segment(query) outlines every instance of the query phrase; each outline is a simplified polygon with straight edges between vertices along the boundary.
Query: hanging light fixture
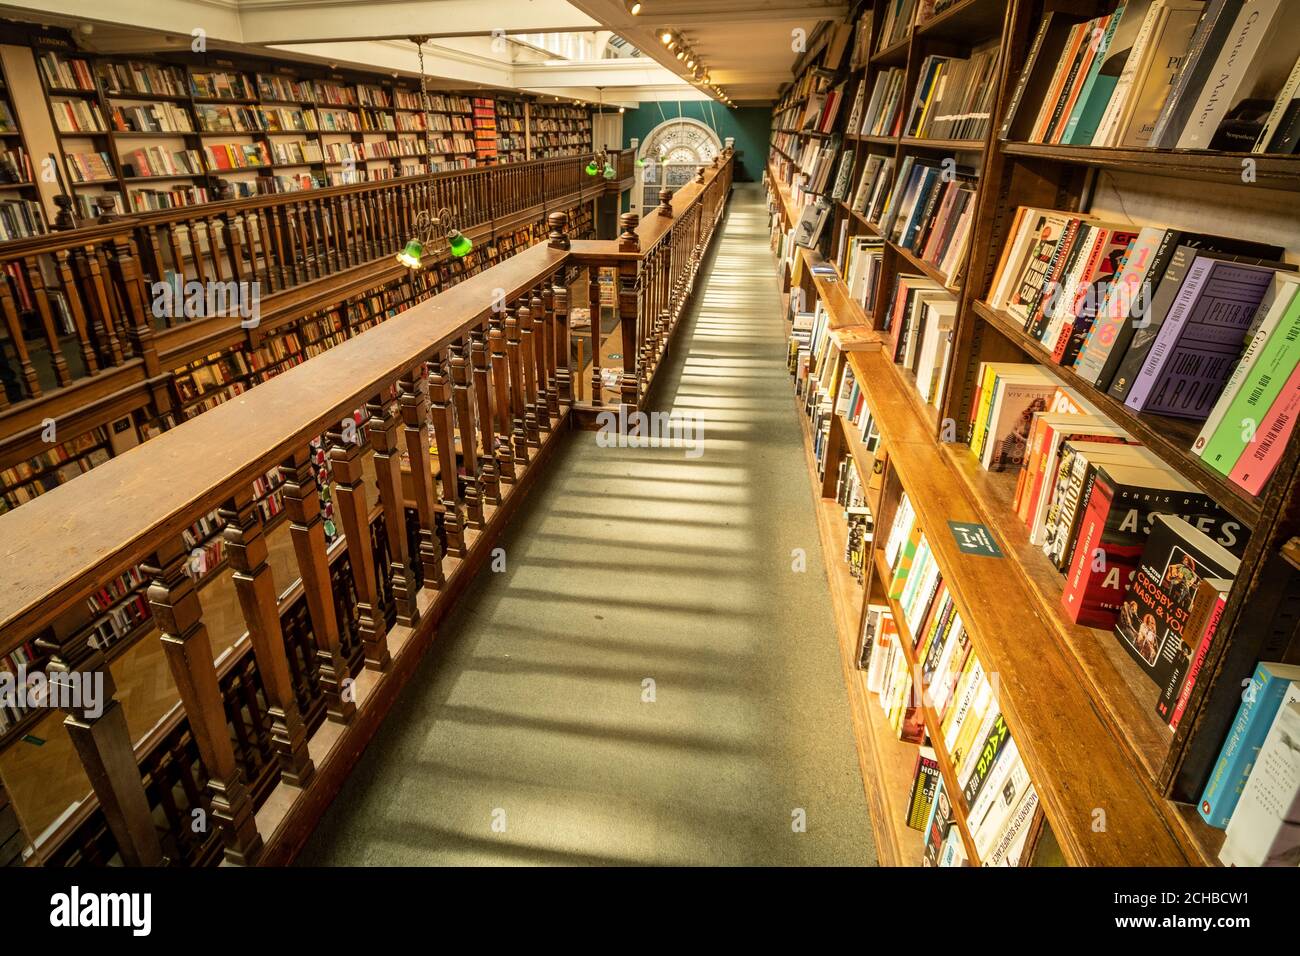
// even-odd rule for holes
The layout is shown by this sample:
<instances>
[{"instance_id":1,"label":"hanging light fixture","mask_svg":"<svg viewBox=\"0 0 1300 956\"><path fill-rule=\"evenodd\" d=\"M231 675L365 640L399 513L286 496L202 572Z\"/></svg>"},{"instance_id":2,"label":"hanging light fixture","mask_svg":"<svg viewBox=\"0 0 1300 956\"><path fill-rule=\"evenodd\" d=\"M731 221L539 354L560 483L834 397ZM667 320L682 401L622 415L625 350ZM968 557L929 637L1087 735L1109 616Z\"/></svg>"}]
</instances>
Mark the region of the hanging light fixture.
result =
<instances>
[{"instance_id":1,"label":"hanging light fixture","mask_svg":"<svg viewBox=\"0 0 1300 956\"><path fill-rule=\"evenodd\" d=\"M457 228L452 210L440 208L436 213L430 207L417 212L413 232L402 249L396 256L397 262L414 271L421 269L423 256L440 237L447 240L452 257L463 258L472 248L472 241ZM426 170L431 180L433 175L431 128L428 89L428 79L424 69L423 44L428 37L412 37L412 42L416 43L421 81L421 95L426 155Z\"/></svg>"}]
</instances>

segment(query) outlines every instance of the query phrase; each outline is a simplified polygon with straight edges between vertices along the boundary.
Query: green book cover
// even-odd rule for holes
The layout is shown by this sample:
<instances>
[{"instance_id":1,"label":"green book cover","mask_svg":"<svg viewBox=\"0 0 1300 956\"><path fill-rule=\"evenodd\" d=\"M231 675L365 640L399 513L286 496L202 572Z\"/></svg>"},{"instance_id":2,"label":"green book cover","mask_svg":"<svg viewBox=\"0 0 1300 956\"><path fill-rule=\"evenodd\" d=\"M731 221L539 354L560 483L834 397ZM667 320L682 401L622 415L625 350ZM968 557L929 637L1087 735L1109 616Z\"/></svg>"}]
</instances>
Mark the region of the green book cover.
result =
<instances>
[{"instance_id":1,"label":"green book cover","mask_svg":"<svg viewBox=\"0 0 1300 956\"><path fill-rule=\"evenodd\" d=\"M1269 338L1249 375L1240 385L1220 424L1202 452L1202 459L1211 467L1225 476L1229 475L1255 432L1262 428L1263 420L1300 359L1300 293L1293 297L1276 330Z\"/></svg>"},{"instance_id":2,"label":"green book cover","mask_svg":"<svg viewBox=\"0 0 1300 956\"><path fill-rule=\"evenodd\" d=\"M1101 37L1082 90L1075 104L1060 142L1067 145L1089 145L1108 103L1118 77L1114 78L1103 90L1099 89L1099 77L1111 42L1124 13L1125 1L1121 0L1115 12L1110 18L1106 29Z\"/></svg>"}]
</instances>

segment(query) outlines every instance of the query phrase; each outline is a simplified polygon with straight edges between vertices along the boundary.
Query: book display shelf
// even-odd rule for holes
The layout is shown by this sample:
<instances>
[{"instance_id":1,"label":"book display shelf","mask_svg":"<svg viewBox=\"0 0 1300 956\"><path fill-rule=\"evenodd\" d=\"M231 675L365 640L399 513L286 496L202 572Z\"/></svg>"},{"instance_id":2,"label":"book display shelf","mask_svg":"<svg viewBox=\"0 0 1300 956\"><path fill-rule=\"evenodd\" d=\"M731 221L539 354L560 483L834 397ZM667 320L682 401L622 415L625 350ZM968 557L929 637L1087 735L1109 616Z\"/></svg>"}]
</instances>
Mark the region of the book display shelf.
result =
<instances>
[{"instance_id":1,"label":"book display shelf","mask_svg":"<svg viewBox=\"0 0 1300 956\"><path fill-rule=\"evenodd\" d=\"M34 163L12 102L8 76L0 64L0 241L43 234L48 228L37 190L35 174L39 161Z\"/></svg>"},{"instance_id":2,"label":"book display shelf","mask_svg":"<svg viewBox=\"0 0 1300 956\"><path fill-rule=\"evenodd\" d=\"M1242 858L1203 797L1258 661L1296 662L1291 626L1296 564L1287 560L1298 443L1291 433L1297 361L1286 329L1299 325L1300 164L1287 133L1295 125L1300 35L1282 28L1249 48L1257 64L1234 88L1268 98L1266 107L1227 113L1199 146L1178 101L1194 104L1201 85L1191 73L1230 37L1241 3L1056 3L1039 0L894 0L856 4L849 19L816 35L775 112L767 175L773 242L792 323L791 354L854 720L882 863L1213 865ZM1201 315L1231 315L1232 334L1197 338ZM988 778L1016 794L990 810Z\"/></svg>"},{"instance_id":3,"label":"book display shelf","mask_svg":"<svg viewBox=\"0 0 1300 956\"><path fill-rule=\"evenodd\" d=\"M589 153L592 127L589 110L570 104L529 104L523 99L441 92L430 93L429 119L434 156L425 157L425 118L418 81L365 74L324 73L260 58L103 56L81 52L71 40L45 31L31 39L54 131L62 152L62 174L81 216L94 216L101 203L120 213L189 206L217 200L382 180L486 164ZM0 198L0 230L24 228L33 214L17 200L32 200L30 164L11 113L0 115L0 136L7 150L0 158L0 178L12 164L15 174L0 189L14 194Z\"/></svg>"}]
</instances>

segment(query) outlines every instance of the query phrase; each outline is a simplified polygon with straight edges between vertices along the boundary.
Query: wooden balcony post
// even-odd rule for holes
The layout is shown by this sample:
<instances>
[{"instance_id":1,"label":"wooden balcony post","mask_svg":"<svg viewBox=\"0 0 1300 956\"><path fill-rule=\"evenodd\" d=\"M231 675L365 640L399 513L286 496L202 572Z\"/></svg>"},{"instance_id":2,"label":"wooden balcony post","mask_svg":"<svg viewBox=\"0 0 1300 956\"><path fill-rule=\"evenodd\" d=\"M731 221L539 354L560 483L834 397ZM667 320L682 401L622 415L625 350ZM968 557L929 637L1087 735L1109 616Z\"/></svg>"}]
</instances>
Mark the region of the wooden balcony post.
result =
<instances>
[{"instance_id":1,"label":"wooden balcony post","mask_svg":"<svg viewBox=\"0 0 1300 956\"><path fill-rule=\"evenodd\" d=\"M419 553L423 571L423 585L432 590L441 589L445 582L440 545L436 532L436 510L430 454L430 440L427 424L428 413L427 380L422 373L423 364L415 370L405 373L400 380L400 400L406 445L409 459L420 528Z\"/></svg>"},{"instance_id":2,"label":"wooden balcony post","mask_svg":"<svg viewBox=\"0 0 1300 956\"><path fill-rule=\"evenodd\" d=\"M673 196L673 190L663 186L659 192L659 197L660 203L656 210L658 215L668 218L673 218L672 202Z\"/></svg>"},{"instance_id":3,"label":"wooden balcony post","mask_svg":"<svg viewBox=\"0 0 1300 956\"><path fill-rule=\"evenodd\" d=\"M623 359L623 366L620 387L622 404L638 407L640 398L640 383L639 379L637 330L640 300L638 264L636 260L621 261L618 270L618 309L620 318Z\"/></svg>"},{"instance_id":4,"label":"wooden balcony post","mask_svg":"<svg viewBox=\"0 0 1300 956\"><path fill-rule=\"evenodd\" d=\"M500 481L496 466L495 447L494 417L491 405L490 362L486 338L481 327L477 326L470 331L470 353L477 419L477 430L481 443L480 465L483 494L485 499L499 506L502 500Z\"/></svg>"},{"instance_id":5,"label":"wooden balcony post","mask_svg":"<svg viewBox=\"0 0 1300 956\"><path fill-rule=\"evenodd\" d=\"M455 421L451 401L451 390L440 356L429 364L429 386L432 426L439 463L439 486L442 492L443 520L448 552L462 559L467 553L464 534L465 523L461 505L456 449Z\"/></svg>"},{"instance_id":6,"label":"wooden balcony post","mask_svg":"<svg viewBox=\"0 0 1300 956\"><path fill-rule=\"evenodd\" d=\"M529 443L525 418L527 402L520 357L520 333L518 320L513 311L508 310L505 314L505 333L509 369L511 424L510 434L512 439L515 463L519 465L526 465L529 459L528 447Z\"/></svg>"},{"instance_id":7,"label":"wooden balcony post","mask_svg":"<svg viewBox=\"0 0 1300 956\"><path fill-rule=\"evenodd\" d=\"M38 642L52 653L47 668L51 701L61 706L66 715L64 724L115 840L124 863L128 866L158 866L166 863L138 766L124 712L116 696L115 683L103 653L90 640L93 632L81 627L71 636L61 640Z\"/></svg>"},{"instance_id":8,"label":"wooden balcony post","mask_svg":"<svg viewBox=\"0 0 1300 956\"><path fill-rule=\"evenodd\" d=\"M519 341L519 359L522 370L522 385L524 393L524 414L523 418L526 438L529 445L535 448L540 447L540 421L545 413L539 407L532 311L526 303L530 300L522 299L515 316L518 327Z\"/></svg>"},{"instance_id":9,"label":"wooden balcony post","mask_svg":"<svg viewBox=\"0 0 1300 956\"><path fill-rule=\"evenodd\" d=\"M348 666L341 653L339 626L331 588L326 544L312 453L305 447L287 459L281 467L282 484L281 493L287 516L312 630L315 640L319 682L325 699L328 719L336 723L348 723L355 714L355 704L351 694L344 693L344 682L348 677Z\"/></svg>"},{"instance_id":10,"label":"wooden balcony post","mask_svg":"<svg viewBox=\"0 0 1300 956\"><path fill-rule=\"evenodd\" d=\"M156 551L143 569L153 579L147 593L172 676L177 687L195 744L209 776L208 788L211 793L211 814L222 830L225 860L241 866L255 863L263 845L253 814L252 800L235 757L211 647L195 585L185 570L190 556L179 538Z\"/></svg>"},{"instance_id":11,"label":"wooden balcony post","mask_svg":"<svg viewBox=\"0 0 1300 956\"><path fill-rule=\"evenodd\" d=\"M573 400L571 360L571 349L569 335L569 295L567 286L563 281L563 273L559 272L556 276L560 281L554 283L552 288L554 313L555 352L556 356L555 379L555 390L557 397L557 404L572 405Z\"/></svg>"},{"instance_id":12,"label":"wooden balcony post","mask_svg":"<svg viewBox=\"0 0 1300 956\"><path fill-rule=\"evenodd\" d=\"M236 593L245 621L266 698L271 737L279 759L283 781L302 788L311 779L315 769L307 748L306 729L300 714L290 674L278 610L278 594L268 560L268 550L260 513L249 488L232 498L218 513L226 523L223 534Z\"/></svg>"},{"instance_id":13,"label":"wooden balcony post","mask_svg":"<svg viewBox=\"0 0 1300 956\"><path fill-rule=\"evenodd\" d=\"M418 587L408 538L401 473L401 453L398 435L400 419L395 406L381 395L373 397L366 407L368 432L372 448L378 493L383 512L392 584L392 591L398 622L413 627L419 620L417 593Z\"/></svg>"},{"instance_id":14,"label":"wooden balcony post","mask_svg":"<svg viewBox=\"0 0 1300 956\"><path fill-rule=\"evenodd\" d=\"M469 528L481 529L485 527L483 508L483 492L480 481L479 456L477 452L477 431L472 404L472 394L470 384L470 367L466 357L466 347L463 339L451 344L449 361L455 416L461 439L461 454L465 465L464 488L464 497L466 509L466 523Z\"/></svg>"},{"instance_id":15,"label":"wooden balcony post","mask_svg":"<svg viewBox=\"0 0 1300 956\"><path fill-rule=\"evenodd\" d=\"M31 361L18 314L7 281L0 281L0 310L2 310L10 341L17 356L22 378L27 387L29 397L35 399L41 397L42 391L34 364ZM0 387L0 408L8 404L3 391Z\"/></svg>"},{"instance_id":16,"label":"wooden balcony post","mask_svg":"<svg viewBox=\"0 0 1300 956\"><path fill-rule=\"evenodd\" d=\"M560 211L549 213L547 218L549 230L548 244L551 248L570 249L570 242L567 232L568 218L567 213Z\"/></svg>"},{"instance_id":17,"label":"wooden balcony post","mask_svg":"<svg viewBox=\"0 0 1300 956\"><path fill-rule=\"evenodd\" d=\"M355 589L358 619L358 632L364 648L365 667L375 670L386 670L390 660L386 636L387 627L378 589L375 559L371 544L368 503L363 475L361 445L348 428L345 434L342 424L327 431L325 440L329 450L329 457L335 478L336 511L341 521L347 542L349 563Z\"/></svg>"},{"instance_id":18,"label":"wooden balcony post","mask_svg":"<svg viewBox=\"0 0 1300 956\"><path fill-rule=\"evenodd\" d=\"M493 393L493 405L496 416L494 426L494 453L497 460L497 469L500 479L512 484L515 480L514 456L511 450L510 437L512 433L510 392L511 384L506 348L506 338L502 323L501 313L494 313L491 320L489 335L489 343L491 354Z\"/></svg>"}]
</instances>

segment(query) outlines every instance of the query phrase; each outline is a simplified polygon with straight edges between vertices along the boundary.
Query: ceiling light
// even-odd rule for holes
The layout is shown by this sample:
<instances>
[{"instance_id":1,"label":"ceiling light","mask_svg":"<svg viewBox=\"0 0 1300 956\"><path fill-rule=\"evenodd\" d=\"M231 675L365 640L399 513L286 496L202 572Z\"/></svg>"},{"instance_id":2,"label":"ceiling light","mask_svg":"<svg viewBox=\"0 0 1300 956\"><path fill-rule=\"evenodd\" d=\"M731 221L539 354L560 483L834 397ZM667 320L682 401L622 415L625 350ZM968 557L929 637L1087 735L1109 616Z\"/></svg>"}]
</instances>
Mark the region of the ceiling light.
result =
<instances>
[{"instance_id":1,"label":"ceiling light","mask_svg":"<svg viewBox=\"0 0 1300 956\"><path fill-rule=\"evenodd\" d=\"M662 44L671 45L672 40L673 38L671 32L665 31L660 36Z\"/></svg>"},{"instance_id":2,"label":"ceiling light","mask_svg":"<svg viewBox=\"0 0 1300 956\"><path fill-rule=\"evenodd\" d=\"M694 71L696 64L694 59L687 59L687 65L688 69Z\"/></svg>"},{"instance_id":3,"label":"ceiling light","mask_svg":"<svg viewBox=\"0 0 1300 956\"><path fill-rule=\"evenodd\" d=\"M637 0L626 0L626 4L629 14L633 16L636 16L640 14L642 7L642 3Z\"/></svg>"}]
</instances>

